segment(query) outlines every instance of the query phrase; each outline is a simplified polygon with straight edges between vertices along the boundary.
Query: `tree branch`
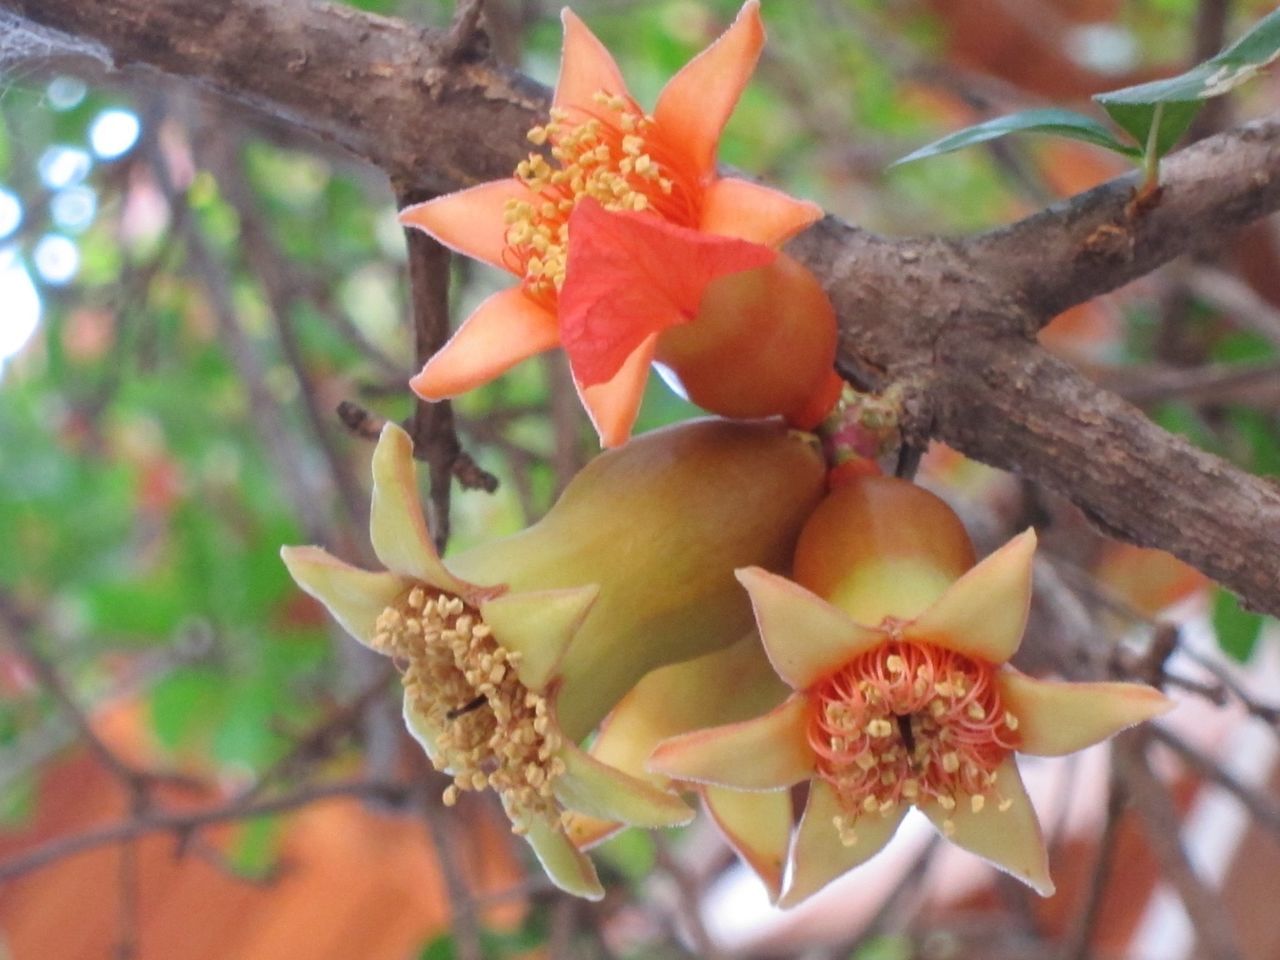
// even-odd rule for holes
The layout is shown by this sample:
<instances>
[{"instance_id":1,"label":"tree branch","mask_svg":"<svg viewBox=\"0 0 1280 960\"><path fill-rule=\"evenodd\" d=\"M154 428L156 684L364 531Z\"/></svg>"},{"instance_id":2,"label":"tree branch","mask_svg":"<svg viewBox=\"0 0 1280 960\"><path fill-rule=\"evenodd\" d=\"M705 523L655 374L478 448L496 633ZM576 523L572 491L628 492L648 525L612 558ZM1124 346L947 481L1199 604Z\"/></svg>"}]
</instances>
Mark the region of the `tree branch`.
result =
<instances>
[{"instance_id":1,"label":"tree branch","mask_svg":"<svg viewBox=\"0 0 1280 960\"><path fill-rule=\"evenodd\" d=\"M828 216L790 247L823 279L841 318L840 367L849 375L882 388L895 381L904 387L906 441L921 446L935 435L972 457L1020 472L1067 495L1109 531L1133 542L1167 549L1235 589L1255 609L1280 614L1280 576L1262 560L1280 555L1280 495L1269 484L1192 448L1149 423L1138 411L1042 352L1030 339L1057 312L1119 286L1280 207L1280 118L1267 118L1201 141L1163 161L1160 199L1139 214L1129 210L1134 178L1122 177L1013 224L966 240L879 237ZM458 45L458 37L316 0L231 0L214 6L195 0L0 0L0 9L95 43L119 66L142 64L201 84L332 141L383 169L403 203L481 180L507 176L527 148L524 133L549 107L546 89L486 58L482 43Z\"/></svg>"}]
</instances>

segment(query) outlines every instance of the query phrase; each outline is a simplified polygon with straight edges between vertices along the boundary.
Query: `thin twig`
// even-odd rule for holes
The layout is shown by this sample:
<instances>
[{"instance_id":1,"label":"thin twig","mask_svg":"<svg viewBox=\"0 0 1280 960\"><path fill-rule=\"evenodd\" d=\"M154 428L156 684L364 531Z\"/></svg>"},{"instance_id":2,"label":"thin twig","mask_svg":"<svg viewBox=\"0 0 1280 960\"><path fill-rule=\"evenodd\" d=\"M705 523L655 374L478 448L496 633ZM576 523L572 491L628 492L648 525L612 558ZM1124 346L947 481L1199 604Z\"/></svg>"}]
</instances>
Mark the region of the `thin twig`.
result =
<instances>
[{"instance_id":1,"label":"thin twig","mask_svg":"<svg viewBox=\"0 0 1280 960\"><path fill-rule=\"evenodd\" d=\"M1113 865L1116 851L1115 843L1120 822L1127 803L1127 798L1123 780L1116 774L1114 756L1105 824L1098 841L1096 856L1085 893L1084 902L1066 939L1062 953L1063 960L1088 960L1093 937Z\"/></svg>"},{"instance_id":2,"label":"thin twig","mask_svg":"<svg viewBox=\"0 0 1280 960\"><path fill-rule=\"evenodd\" d=\"M155 833L174 833L180 840L193 831L212 825L283 813L324 801L343 798L377 798L390 805L402 805L413 791L409 784L391 781L354 780L345 782L315 785L272 799L248 804L234 801L194 811L174 812L154 811L116 823L53 839L0 863L0 882L5 882L65 859L102 847L121 843Z\"/></svg>"},{"instance_id":3,"label":"thin twig","mask_svg":"<svg viewBox=\"0 0 1280 960\"><path fill-rule=\"evenodd\" d=\"M1134 807L1145 823L1147 840L1161 867L1162 875L1176 890L1196 932L1199 944L1204 956L1213 960L1243 960L1229 917L1217 892L1197 874L1180 839L1181 823L1167 789L1150 770L1145 752L1147 736L1144 730L1119 735L1114 744L1116 763Z\"/></svg>"},{"instance_id":4,"label":"thin twig","mask_svg":"<svg viewBox=\"0 0 1280 960\"><path fill-rule=\"evenodd\" d=\"M710 960L727 956L715 943L702 920L701 911L702 888L695 877L674 854L666 837L654 835L655 864L675 883L678 893L677 916L691 939L699 957Z\"/></svg>"},{"instance_id":5,"label":"thin twig","mask_svg":"<svg viewBox=\"0 0 1280 960\"><path fill-rule=\"evenodd\" d=\"M1212 758L1197 749L1168 728L1153 722L1146 727L1149 736L1169 749L1190 769L1206 780L1218 785L1235 797L1261 826L1280 836L1280 805L1264 792L1253 788L1241 781Z\"/></svg>"},{"instance_id":6,"label":"thin twig","mask_svg":"<svg viewBox=\"0 0 1280 960\"><path fill-rule=\"evenodd\" d=\"M434 788L435 774L423 763L426 784L421 803L422 814L429 831L449 900L454 948L457 960L482 960L484 954L475 900L465 878L453 843L454 827L457 821L441 803L439 790Z\"/></svg>"}]
</instances>

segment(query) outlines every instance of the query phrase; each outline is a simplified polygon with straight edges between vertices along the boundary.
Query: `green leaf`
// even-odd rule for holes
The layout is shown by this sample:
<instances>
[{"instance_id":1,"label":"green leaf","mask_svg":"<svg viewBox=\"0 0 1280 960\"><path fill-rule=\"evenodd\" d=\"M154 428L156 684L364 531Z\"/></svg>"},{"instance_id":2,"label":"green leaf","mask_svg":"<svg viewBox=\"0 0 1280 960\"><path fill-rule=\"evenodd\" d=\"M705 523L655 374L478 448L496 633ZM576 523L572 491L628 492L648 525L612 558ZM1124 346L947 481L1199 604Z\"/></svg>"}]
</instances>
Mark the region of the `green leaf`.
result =
<instances>
[{"instance_id":1,"label":"green leaf","mask_svg":"<svg viewBox=\"0 0 1280 960\"><path fill-rule=\"evenodd\" d=\"M1280 55L1280 9L1261 20L1232 46L1180 75L1097 95L1094 99L1106 107L1111 104L1148 105L1200 101L1222 95L1251 79Z\"/></svg>"},{"instance_id":2,"label":"green leaf","mask_svg":"<svg viewBox=\"0 0 1280 960\"><path fill-rule=\"evenodd\" d=\"M1160 123L1156 143L1156 155L1160 156L1167 152L1185 132L1202 101L1225 94L1251 79L1280 55L1280 9L1261 20L1232 46L1206 61L1177 76L1107 92L1093 97L1113 119L1140 143L1146 143L1155 117L1159 113Z\"/></svg>"},{"instance_id":3,"label":"green leaf","mask_svg":"<svg viewBox=\"0 0 1280 960\"><path fill-rule=\"evenodd\" d=\"M895 166L947 153L1016 133L1041 133L1064 137L1092 144L1134 158L1141 157L1141 151L1135 147L1121 143L1106 126L1093 118L1071 111L1055 108L1029 110L996 118L960 130L920 148L895 162Z\"/></svg>"},{"instance_id":4,"label":"green leaf","mask_svg":"<svg viewBox=\"0 0 1280 960\"><path fill-rule=\"evenodd\" d=\"M1159 113L1159 127L1154 145L1156 157L1162 156L1172 148L1187 130L1201 106L1200 101L1174 102L1162 102L1158 104L1136 104L1124 102L1111 102L1105 99L1111 94L1101 94L1095 97L1115 122L1138 142L1144 144L1148 142L1152 126Z\"/></svg>"},{"instance_id":5,"label":"green leaf","mask_svg":"<svg viewBox=\"0 0 1280 960\"><path fill-rule=\"evenodd\" d=\"M1263 624L1263 616L1243 609L1235 595L1220 587L1215 598L1212 620L1220 648L1232 658L1243 663L1251 657L1257 645Z\"/></svg>"}]
</instances>

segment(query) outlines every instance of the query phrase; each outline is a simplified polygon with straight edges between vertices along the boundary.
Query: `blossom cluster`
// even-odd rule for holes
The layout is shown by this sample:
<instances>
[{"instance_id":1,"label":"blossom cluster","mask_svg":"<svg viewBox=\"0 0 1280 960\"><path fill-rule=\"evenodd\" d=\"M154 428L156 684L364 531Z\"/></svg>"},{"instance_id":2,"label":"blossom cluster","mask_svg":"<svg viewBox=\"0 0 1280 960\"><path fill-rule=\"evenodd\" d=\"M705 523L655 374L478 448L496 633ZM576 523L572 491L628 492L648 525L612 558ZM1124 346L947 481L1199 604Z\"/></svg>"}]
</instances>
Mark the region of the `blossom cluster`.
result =
<instances>
[{"instance_id":1,"label":"blossom cluster","mask_svg":"<svg viewBox=\"0 0 1280 960\"><path fill-rule=\"evenodd\" d=\"M549 119L528 133L535 149L511 176L405 209L402 221L515 276L516 285L485 300L410 384L424 400L439 400L483 384L526 357L558 345L565 348L580 396L607 450L582 470L543 519L521 533L441 559L420 508L412 439L395 424L386 426L373 454L372 547L384 570L362 571L314 547L285 547L288 570L356 639L401 667L406 727L449 782L443 800L452 805L463 791L493 791L556 885L587 898L604 893L585 849L625 824L653 829L689 822L693 793L781 905L794 905L883 849L913 806L945 836L1047 895L1053 891L1044 842L1015 757L1069 754L1169 708L1160 692L1125 683L1063 683L1029 677L1010 665L1027 625L1036 537L1030 529L979 562L961 522L940 498L905 480L880 476L865 451L879 449L884 423L849 422L847 396L834 368L836 316L814 276L777 247L822 215L816 205L716 172L716 143L764 44L758 3L749 0L727 32L672 79L649 114L632 99L610 55L580 20L566 10L564 60ZM712 417L629 438L649 369L656 361ZM808 797L797 823L791 789L803 783Z\"/></svg>"}]
</instances>

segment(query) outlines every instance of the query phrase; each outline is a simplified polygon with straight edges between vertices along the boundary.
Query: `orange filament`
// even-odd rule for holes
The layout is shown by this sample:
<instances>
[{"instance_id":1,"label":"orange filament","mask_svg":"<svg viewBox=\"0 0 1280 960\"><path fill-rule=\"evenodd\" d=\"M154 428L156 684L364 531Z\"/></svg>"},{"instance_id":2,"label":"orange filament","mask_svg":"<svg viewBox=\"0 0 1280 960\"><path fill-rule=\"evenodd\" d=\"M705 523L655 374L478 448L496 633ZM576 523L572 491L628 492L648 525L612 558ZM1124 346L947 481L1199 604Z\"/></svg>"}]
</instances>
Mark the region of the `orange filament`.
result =
<instances>
[{"instance_id":1,"label":"orange filament","mask_svg":"<svg viewBox=\"0 0 1280 960\"><path fill-rule=\"evenodd\" d=\"M996 769L1017 745L1017 719L1003 708L991 665L931 644L893 640L857 657L812 689L815 707L809 723L808 739L818 758L818 774L833 787L846 814L836 822L845 843L855 843L853 827L858 815L889 813L901 805L933 800L947 812L963 800L977 813L990 796L1001 811L1009 806L996 789Z\"/></svg>"},{"instance_id":2,"label":"orange filament","mask_svg":"<svg viewBox=\"0 0 1280 960\"><path fill-rule=\"evenodd\" d=\"M568 219L579 199L590 195L609 211L649 211L669 222L692 227L698 223L700 196L678 149L665 141L652 118L644 114L631 99L601 92L594 97L602 112L552 109L549 124L531 129L527 137L536 145L550 144L554 166L536 152L519 164L514 174L531 192L529 199L508 201L503 215L507 225L503 263L522 279L526 294L553 312L567 265Z\"/></svg>"}]
</instances>

